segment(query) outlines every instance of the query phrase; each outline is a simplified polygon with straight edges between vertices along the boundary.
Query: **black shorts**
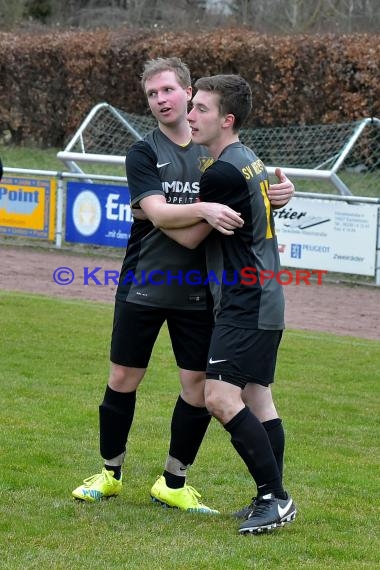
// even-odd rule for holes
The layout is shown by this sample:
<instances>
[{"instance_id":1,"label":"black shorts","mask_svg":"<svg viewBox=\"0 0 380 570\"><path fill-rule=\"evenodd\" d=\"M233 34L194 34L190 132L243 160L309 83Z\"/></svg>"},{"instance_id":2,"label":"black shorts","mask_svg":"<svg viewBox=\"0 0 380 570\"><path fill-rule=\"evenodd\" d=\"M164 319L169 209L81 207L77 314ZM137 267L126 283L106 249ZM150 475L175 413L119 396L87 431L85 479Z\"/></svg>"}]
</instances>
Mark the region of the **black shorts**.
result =
<instances>
[{"instance_id":1,"label":"black shorts","mask_svg":"<svg viewBox=\"0 0 380 570\"><path fill-rule=\"evenodd\" d=\"M147 368L156 339L163 324L166 321L176 362L179 367L183 369L197 371L205 371L209 346L214 320L212 310L190 310L164 309L116 300L115 306L110 358L112 363L130 367Z\"/></svg>"},{"instance_id":2,"label":"black shorts","mask_svg":"<svg viewBox=\"0 0 380 570\"><path fill-rule=\"evenodd\" d=\"M282 335L282 330L263 330L238 328L227 325L221 325L214 328L211 341L205 378L221 380L235 385L244 388L247 383L255 383L265 386L273 383L278 349Z\"/></svg>"}]
</instances>

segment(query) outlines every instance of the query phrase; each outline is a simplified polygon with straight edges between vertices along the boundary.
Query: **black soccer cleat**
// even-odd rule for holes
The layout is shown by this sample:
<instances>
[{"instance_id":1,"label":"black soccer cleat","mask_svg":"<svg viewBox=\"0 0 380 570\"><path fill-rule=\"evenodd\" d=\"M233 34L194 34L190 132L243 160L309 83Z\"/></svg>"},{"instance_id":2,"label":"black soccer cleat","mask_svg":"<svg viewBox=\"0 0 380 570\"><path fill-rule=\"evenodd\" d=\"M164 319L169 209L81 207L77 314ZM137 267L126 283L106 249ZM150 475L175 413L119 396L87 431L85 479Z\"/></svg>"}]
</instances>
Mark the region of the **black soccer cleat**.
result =
<instances>
[{"instance_id":1,"label":"black soccer cleat","mask_svg":"<svg viewBox=\"0 0 380 570\"><path fill-rule=\"evenodd\" d=\"M256 499L253 509L246 520L239 526L239 533L244 534L250 533L257 534L270 531L282 526L293 521L296 515L296 508L290 496L285 499L278 499L272 494L268 494Z\"/></svg>"},{"instance_id":2,"label":"black soccer cleat","mask_svg":"<svg viewBox=\"0 0 380 570\"><path fill-rule=\"evenodd\" d=\"M253 497L251 503L247 505L238 511L237 511L233 513L232 514L233 517L239 519L244 520L248 518L250 513L252 512L255 506L257 499L257 497Z\"/></svg>"}]
</instances>

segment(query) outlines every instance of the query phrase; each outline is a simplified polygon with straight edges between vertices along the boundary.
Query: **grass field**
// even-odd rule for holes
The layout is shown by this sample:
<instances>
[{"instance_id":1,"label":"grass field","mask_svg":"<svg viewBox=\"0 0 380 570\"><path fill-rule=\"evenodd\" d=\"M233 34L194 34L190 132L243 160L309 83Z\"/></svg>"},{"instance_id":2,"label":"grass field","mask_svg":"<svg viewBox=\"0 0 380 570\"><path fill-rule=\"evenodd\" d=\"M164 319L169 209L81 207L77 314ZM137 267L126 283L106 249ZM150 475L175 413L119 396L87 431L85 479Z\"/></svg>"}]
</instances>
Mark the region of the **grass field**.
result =
<instances>
[{"instance_id":1,"label":"grass field","mask_svg":"<svg viewBox=\"0 0 380 570\"><path fill-rule=\"evenodd\" d=\"M0 524L2 538L1 569L149 569L153 570L334 569L374 569L379 567L379 386L380 354L378 341L288 330L282 343L274 394L287 429L286 485L298 506L299 514L294 524L265 536L238 536L236 521L228 514L245 503L255 493L245 468L235 453L224 430L214 420L192 471L189 482L202 491L204 501L222 512L220 517L192 515L155 506L149 501L149 489L162 468L166 456L171 412L178 393L176 370L165 329L162 333L138 398L136 415L131 434L122 495L100 504L81 504L71 499L71 490L101 466L98 454L98 405L102 398L108 372L108 349L112 315L112 306L1 291L0 295L1 337Z\"/></svg>"},{"instance_id":2,"label":"grass field","mask_svg":"<svg viewBox=\"0 0 380 570\"><path fill-rule=\"evenodd\" d=\"M41 149L33 147L11 146L0 145L0 156L4 166L16 168L21 168L39 170L68 171L63 162L57 158L57 152L62 149L53 148ZM125 176L125 170L124 166L114 166L94 164L87 163L83 166L83 170L87 173L100 174L105 174L113 176Z\"/></svg>"}]
</instances>

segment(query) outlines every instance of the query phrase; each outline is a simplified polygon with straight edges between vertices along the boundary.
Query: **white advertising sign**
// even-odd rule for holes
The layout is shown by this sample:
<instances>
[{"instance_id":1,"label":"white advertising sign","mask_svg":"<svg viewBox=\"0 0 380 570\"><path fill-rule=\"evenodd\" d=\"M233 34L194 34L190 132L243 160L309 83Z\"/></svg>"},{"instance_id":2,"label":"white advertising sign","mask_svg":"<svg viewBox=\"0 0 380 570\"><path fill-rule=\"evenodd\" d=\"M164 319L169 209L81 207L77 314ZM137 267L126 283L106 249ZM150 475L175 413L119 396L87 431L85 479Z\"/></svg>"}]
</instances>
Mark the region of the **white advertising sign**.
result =
<instances>
[{"instance_id":1,"label":"white advertising sign","mask_svg":"<svg viewBox=\"0 0 380 570\"><path fill-rule=\"evenodd\" d=\"M373 276L375 272L375 267L378 207L373 205L336 201L301 198L292 198L288 205L274 212L277 237L281 262L283 266L325 270L334 272Z\"/></svg>"}]
</instances>

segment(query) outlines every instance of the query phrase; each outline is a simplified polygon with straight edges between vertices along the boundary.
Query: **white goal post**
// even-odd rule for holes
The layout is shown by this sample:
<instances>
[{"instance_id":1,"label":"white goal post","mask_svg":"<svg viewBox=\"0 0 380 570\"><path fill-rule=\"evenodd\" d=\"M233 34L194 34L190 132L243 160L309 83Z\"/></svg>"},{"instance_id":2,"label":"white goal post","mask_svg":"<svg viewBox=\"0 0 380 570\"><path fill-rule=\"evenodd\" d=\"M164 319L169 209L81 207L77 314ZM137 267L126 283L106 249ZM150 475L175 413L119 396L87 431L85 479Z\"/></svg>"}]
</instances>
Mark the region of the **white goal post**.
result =
<instances>
[{"instance_id":1,"label":"white goal post","mask_svg":"<svg viewBox=\"0 0 380 570\"><path fill-rule=\"evenodd\" d=\"M269 174L273 175L276 166L280 166L288 176L297 179L297 191L331 192L346 196L356 194L355 190L358 186L370 189L374 185L380 190L380 122L379 118L366 118L362 120L340 124L295 126L272 128L249 128L241 130L240 137L243 142L254 149L257 154L266 164ZM86 163L124 166L126 154L131 145L156 126L156 120L151 116L140 116L118 109L104 102L95 106L89 113L63 151L58 152L57 156L71 172L84 173Z\"/></svg>"}]
</instances>

